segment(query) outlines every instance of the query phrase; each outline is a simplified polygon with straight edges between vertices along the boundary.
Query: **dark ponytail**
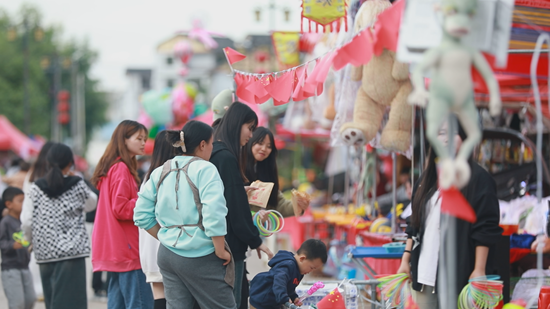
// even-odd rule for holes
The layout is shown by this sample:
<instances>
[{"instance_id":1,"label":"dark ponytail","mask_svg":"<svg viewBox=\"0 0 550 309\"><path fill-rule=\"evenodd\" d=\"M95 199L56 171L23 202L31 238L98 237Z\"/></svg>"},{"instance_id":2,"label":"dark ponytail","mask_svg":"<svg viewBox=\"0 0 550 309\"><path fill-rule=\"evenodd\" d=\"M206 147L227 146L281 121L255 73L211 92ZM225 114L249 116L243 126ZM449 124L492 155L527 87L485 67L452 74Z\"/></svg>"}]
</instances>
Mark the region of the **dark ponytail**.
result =
<instances>
[{"instance_id":1,"label":"dark ponytail","mask_svg":"<svg viewBox=\"0 0 550 309\"><path fill-rule=\"evenodd\" d=\"M186 151L184 152L180 146L174 146L176 147L175 151L177 155L185 154L186 155L191 155L195 153L196 149L202 141L209 142L213 135L213 131L212 127L201 121L191 120L185 124L181 131L167 131L166 139L170 144L175 145L181 141L181 132L183 132L184 142Z\"/></svg>"},{"instance_id":2,"label":"dark ponytail","mask_svg":"<svg viewBox=\"0 0 550 309\"><path fill-rule=\"evenodd\" d=\"M74 164L74 159L72 150L66 145L61 143L57 143L52 146L48 152L47 158L49 169L45 176L45 179L48 187L51 192L59 192L63 190L64 184L64 176L62 170L68 166Z\"/></svg>"}]
</instances>

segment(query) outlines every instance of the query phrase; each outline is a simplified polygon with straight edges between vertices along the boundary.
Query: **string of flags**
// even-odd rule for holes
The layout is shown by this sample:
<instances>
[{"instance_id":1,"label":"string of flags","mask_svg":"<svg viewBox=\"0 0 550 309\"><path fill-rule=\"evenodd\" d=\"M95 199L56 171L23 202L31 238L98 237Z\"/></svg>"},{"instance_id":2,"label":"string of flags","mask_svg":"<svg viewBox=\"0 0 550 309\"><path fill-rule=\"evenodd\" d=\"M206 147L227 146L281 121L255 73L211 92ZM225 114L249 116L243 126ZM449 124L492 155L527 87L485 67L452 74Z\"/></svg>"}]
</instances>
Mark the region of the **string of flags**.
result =
<instances>
[{"instance_id":1,"label":"string of flags","mask_svg":"<svg viewBox=\"0 0 550 309\"><path fill-rule=\"evenodd\" d=\"M396 51L402 13L404 9L405 0L398 0L388 9L379 15L373 30L367 28L359 32L348 42L339 47L333 49L321 56L305 63L282 71L261 74L245 72L233 69L233 64L246 58L246 56L228 47L224 48L226 58L233 72L236 88L236 95L240 101L251 103L261 104L272 98L276 106L288 103L291 99L295 101L300 101L313 96L320 95L323 91L323 86L331 66L337 71L349 64L356 66L367 64L374 55L380 55L384 49ZM314 63L313 69L308 70L312 63Z\"/></svg>"}]
</instances>

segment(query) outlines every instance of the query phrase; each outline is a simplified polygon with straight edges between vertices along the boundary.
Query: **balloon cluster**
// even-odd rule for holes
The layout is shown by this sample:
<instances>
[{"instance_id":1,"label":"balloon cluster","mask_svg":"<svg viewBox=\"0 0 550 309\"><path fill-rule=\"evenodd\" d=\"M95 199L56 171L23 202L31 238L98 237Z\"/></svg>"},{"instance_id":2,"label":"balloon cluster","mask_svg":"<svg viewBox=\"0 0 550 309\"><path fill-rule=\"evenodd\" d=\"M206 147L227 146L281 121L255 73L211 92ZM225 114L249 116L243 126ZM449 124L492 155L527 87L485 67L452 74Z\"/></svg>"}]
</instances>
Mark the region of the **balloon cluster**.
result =
<instances>
[{"instance_id":1,"label":"balloon cluster","mask_svg":"<svg viewBox=\"0 0 550 309\"><path fill-rule=\"evenodd\" d=\"M174 47L174 55L181 60L182 64L182 69L180 70L180 74L181 76L185 76L188 74L188 70L187 65L191 58L193 54L193 51L191 46L189 42L187 41L182 40L182 41L177 42Z\"/></svg>"}]
</instances>

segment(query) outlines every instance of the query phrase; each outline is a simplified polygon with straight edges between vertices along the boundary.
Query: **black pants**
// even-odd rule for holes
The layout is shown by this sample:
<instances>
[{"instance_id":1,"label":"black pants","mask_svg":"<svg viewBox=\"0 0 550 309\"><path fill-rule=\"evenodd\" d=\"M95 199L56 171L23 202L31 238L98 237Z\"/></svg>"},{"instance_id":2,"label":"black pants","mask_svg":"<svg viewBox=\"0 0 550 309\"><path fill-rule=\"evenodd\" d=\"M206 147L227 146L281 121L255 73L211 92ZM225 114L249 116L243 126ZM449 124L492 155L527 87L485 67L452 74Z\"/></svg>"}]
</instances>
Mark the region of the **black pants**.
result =
<instances>
[{"instance_id":1,"label":"black pants","mask_svg":"<svg viewBox=\"0 0 550 309\"><path fill-rule=\"evenodd\" d=\"M108 289L108 285L110 277L110 272L106 272L107 274L107 280L104 282L102 278L104 272L98 271L100 272L93 272L92 279L92 287L95 293L100 293L101 291L105 291L105 293L106 293Z\"/></svg>"},{"instance_id":2,"label":"black pants","mask_svg":"<svg viewBox=\"0 0 550 309\"><path fill-rule=\"evenodd\" d=\"M248 309L249 288L249 282L247 278L247 269L246 262L244 262L243 272L242 277L243 275L241 294L241 303L239 308L237 309Z\"/></svg>"},{"instance_id":3,"label":"black pants","mask_svg":"<svg viewBox=\"0 0 550 309\"><path fill-rule=\"evenodd\" d=\"M43 289L45 305L47 309L71 309L76 308L87 309L86 279L86 267L84 257L56 262L44 263L39 264L41 278Z\"/></svg>"}]
</instances>

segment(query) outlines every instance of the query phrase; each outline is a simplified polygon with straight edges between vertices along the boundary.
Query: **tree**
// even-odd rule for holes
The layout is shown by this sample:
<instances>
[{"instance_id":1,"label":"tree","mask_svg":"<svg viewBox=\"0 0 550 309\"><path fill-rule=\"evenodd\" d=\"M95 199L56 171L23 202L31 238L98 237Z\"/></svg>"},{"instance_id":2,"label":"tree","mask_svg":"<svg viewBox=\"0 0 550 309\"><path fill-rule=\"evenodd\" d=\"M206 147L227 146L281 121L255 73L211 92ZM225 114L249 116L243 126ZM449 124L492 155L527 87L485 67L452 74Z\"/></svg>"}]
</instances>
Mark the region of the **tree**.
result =
<instances>
[{"instance_id":1,"label":"tree","mask_svg":"<svg viewBox=\"0 0 550 309\"><path fill-rule=\"evenodd\" d=\"M87 42L79 42L75 40L64 43L61 39L62 28L58 27L43 25L41 12L33 5L23 5L16 16L10 16L0 7L0 113L6 116L15 126L24 131L24 81L23 77L24 65L24 43L25 33L29 34L28 41L29 61L28 66L29 70L28 91L30 106L30 133L34 135L40 135L49 139L51 135L52 121L52 113L54 109L53 72L52 68L57 58L61 72L61 85L60 89L71 90L70 62L74 54L79 54L79 72L85 76L85 88L87 143L92 129L105 123L105 112L107 108L107 96L97 89L98 81L89 77L90 68L97 59L97 53L88 46ZM22 20L26 20L28 26L26 31ZM64 136L68 135L68 129L64 128Z\"/></svg>"}]
</instances>

